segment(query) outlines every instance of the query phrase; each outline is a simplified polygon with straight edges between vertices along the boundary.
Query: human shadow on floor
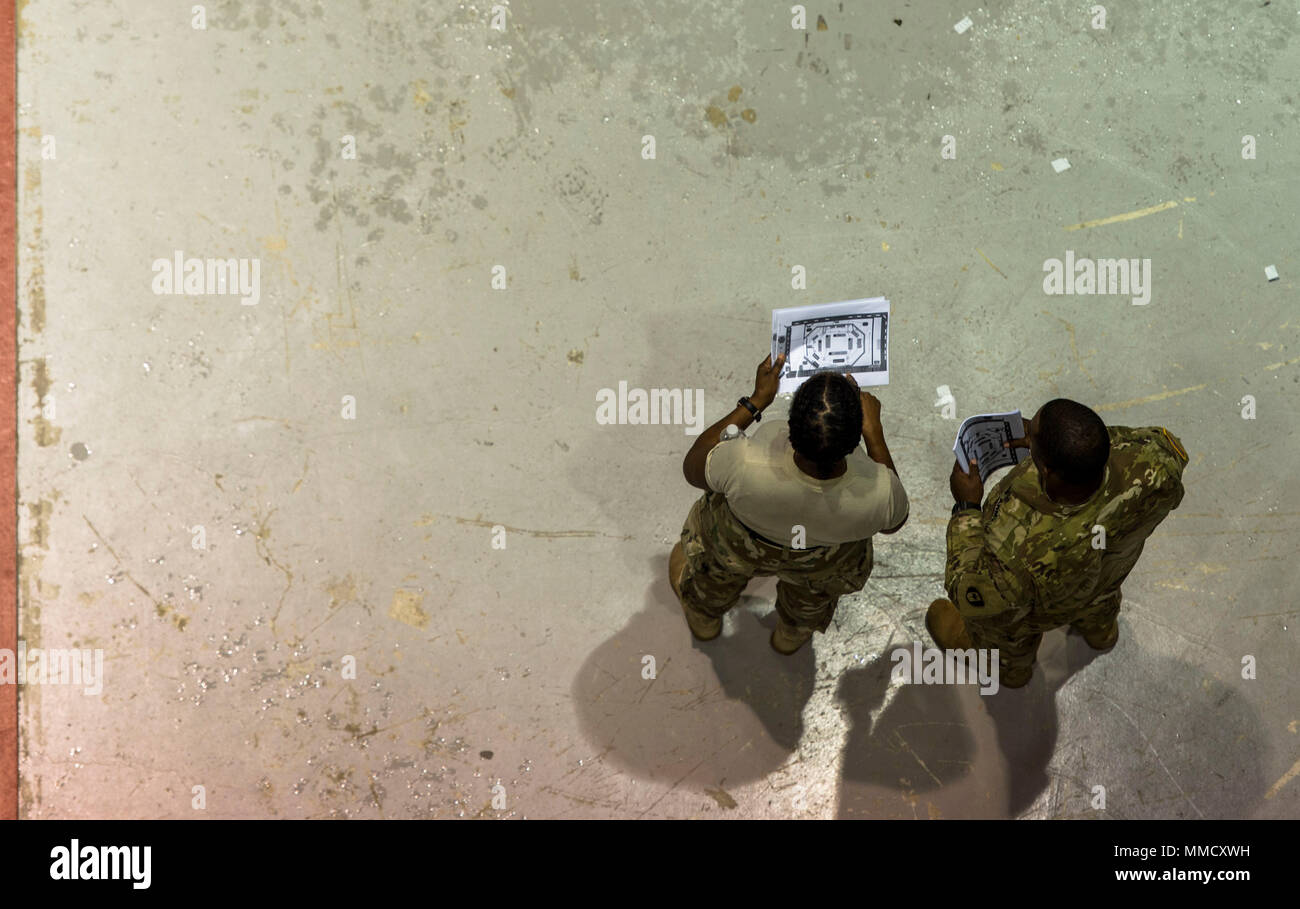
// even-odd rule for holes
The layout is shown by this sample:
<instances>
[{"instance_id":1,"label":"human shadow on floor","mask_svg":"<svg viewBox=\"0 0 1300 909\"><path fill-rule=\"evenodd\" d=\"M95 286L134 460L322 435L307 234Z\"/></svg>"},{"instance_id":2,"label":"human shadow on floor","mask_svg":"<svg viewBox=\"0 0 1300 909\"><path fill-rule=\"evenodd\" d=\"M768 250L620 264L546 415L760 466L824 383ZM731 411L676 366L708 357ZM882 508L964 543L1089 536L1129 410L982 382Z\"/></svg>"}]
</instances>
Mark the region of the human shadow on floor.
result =
<instances>
[{"instance_id":1,"label":"human shadow on floor","mask_svg":"<svg viewBox=\"0 0 1300 909\"><path fill-rule=\"evenodd\" d=\"M646 608L629 619L625 627L588 655L573 682L573 699L585 738L601 751L603 760L640 777L721 786L759 780L783 765L798 746L803 731L802 712L813 692L816 672L813 643L788 658L771 650L768 638L775 625L773 579L756 578L725 620L723 636L704 643L691 636L678 600L667 581L667 554L653 560L658 581L647 591ZM656 678L647 680L647 658L652 656ZM773 596L761 596L764 586L773 587Z\"/></svg>"},{"instance_id":2,"label":"human shadow on floor","mask_svg":"<svg viewBox=\"0 0 1300 909\"><path fill-rule=\"evenodd\" d=\"M924 796L935 816L1013 816L1033 801L1047 783L1046 767L1055 746L1057 730L1053 693L1077 667L1054 684L1047 681L1048 674L1040 666L1025 689L1001 689L995 694L977 695L979 685L903 684L896 688L885 707L874 720L870 714L887 696L894 663L889 655L898 647L911 649L912 640L890 645L873 665L844 674L836 694L851 718L843 762L839 813L842 818L907 815L896 796L881 796L880 789L902 791L915 809L916 796ZM988 791L1005 788L1000 776L985 787L965 785L966 779L986 765L989 772L1002 773L998 761L978 761L978 748L966 712L985 708L995 723L998 746L1014 769L1010 783L1009 805L1004 809L992 806ZM935 646L926 636L921 643L926 649Z\"/></svg>"},{"instance_id":3,"label":"human shadow on floor","mask_svg":"<svg viewBox=\"0 0 1300 909\"><path fill-rule=\"evenodd\" d=\"M1051 785L1045 810L1051 816L1090 816L1097 786L1106 787L1107 810L1094 812L1096 817L1238 817L1263 795L1264 781L1257 747L1259 723L1257 714L1235 688L1203 677L1203 671L1182 661L1145 654L1135 642L1126 618L1121 617L1120 644L1107 655L1093 651L1079 635L1056 631L1046 636L1030 684L981 697L972 686L903 685L873 722L871 713L886 697L892 665L887 653L870 666L844 674L837 695L851 717L844 758L838 815L846 817L917 816L916 803L924 798L936 817L1017 817L1036 804ZM992 739L979 750L967 719L983 709L992 721ZM1069 712L1072 753L1056 755L1062 712ZM1086 684L1066 685L1077 673L1099 659ZM1172 755L1181 761L1179 773L1169 767ZM1151 738L1163 735L1158 751ZM986 752L995 746L1002 758Z\"/></svg>"},{"instance_id":4,"label":"human shadow on floor","mask_svg":"<svg viewBox=\"0 0 1300 909\"><path fill-rule=\"evenodd\" d=\"M904 685L893 691L891 700L875 720L872 716L890 696L892 664L888 655L894 646L910 647L911 641L889 647L878 659L863 668L850 670L841 677L836 696L848 715L849 727L842 765L839 810L840 817L874 817L888 815L889 809L864 791L856 799L854 783L921 793L949 785L969 771L974 754L974 743L964 723L954 686L942 685Z\"/></svg>"}]
</instances>

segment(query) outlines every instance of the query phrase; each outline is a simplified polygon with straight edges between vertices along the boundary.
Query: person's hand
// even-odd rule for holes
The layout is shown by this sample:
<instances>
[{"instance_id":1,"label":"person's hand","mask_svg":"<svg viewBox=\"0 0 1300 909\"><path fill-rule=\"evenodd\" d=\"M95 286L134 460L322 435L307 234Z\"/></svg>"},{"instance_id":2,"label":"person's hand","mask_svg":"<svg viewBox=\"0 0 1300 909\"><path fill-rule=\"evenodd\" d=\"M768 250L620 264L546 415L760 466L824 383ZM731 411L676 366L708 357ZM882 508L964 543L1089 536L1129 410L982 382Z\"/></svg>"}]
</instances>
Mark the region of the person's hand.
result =
<instances>
[{"instance_id":1,"label":"person's hand","mask_svg":"<svg viewBox=\"0 0 1300 909\"><path fill-rule=\"evenodd\" d=\"M850 373L843 374L859 391L863 417L862 430L864 435L878 434L883 435L883 429L880 422L881 406L879 399L869 392L859 387L855 377Z\"/></svg>"},{"instance_id":2,"label":"person's hand","mask_svg":"<svg viewBox=\"0 0 1300 909\"><path fill-rule=\"evenodd\" d=\"M1007 450L1018 448L1031 449L1029 436L1033 428L1033 421L1036 417L1029 420L1024 421L1025 432L1025 436L1021 438L1011 440L1003 443L1003 448Z\"/></svg>"},{"instance_id":3,"label":"person's hand","mask_svg":"<svg viewBox=\"0 0 1300 909\"><path fill-rule=\"evenodd\" d=\"M754 391L749 397L754 406L761 410L770 405L774 400L779 387L779 381L787 356L783 353L778 356L776 363L772 364L770 354L758 365L756 374Z\"/></svg>"},{"instance_id":4,"label":"person's hand","mask_svg":"<svg viewBox=\"0 0 1300 909\"><path fill-rule=\"evenodd\" d=\"M982 502L984 493L984 485L979 473L976 459L971 458L969 462L969 472L963 471L962 466L954 460L954 464L950 478L950 490L955 500L978 504Z\"/></svg>"}]
</instances>

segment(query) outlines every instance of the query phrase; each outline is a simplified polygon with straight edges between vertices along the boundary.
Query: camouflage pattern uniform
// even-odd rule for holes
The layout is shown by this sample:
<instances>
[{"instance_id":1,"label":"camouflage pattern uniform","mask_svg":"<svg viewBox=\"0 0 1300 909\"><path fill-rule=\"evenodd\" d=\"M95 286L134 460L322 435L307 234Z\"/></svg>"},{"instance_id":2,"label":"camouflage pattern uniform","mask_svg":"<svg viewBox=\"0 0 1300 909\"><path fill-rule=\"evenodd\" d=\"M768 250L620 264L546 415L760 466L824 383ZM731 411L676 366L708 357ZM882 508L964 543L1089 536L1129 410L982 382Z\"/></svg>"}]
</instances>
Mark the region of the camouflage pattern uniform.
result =
<instances>
[{"instance_id":1,"label":"camouflage pattern uniform","mask_svg":"<svg viewBox=\"0 0 1300 909\"><path fill-rule=\"evenodd\" d=\"M681 584L682 602L709 617L720 618L735 605L748 581L755 576L778 576L776 609L781 619L791 626L824 632L830 623L840 596L863 589L873 566L872 539L801 549L781 546L754 533L735 517L722 493L708 491L694 504L682 529L681 539L686 562Z\"/></svg>"},{"instance_id":2,"label":"camouflage pattern uniform","mask_svg":"<svg viewBox=\"0 0 1300 909\"><path fill-rule=\"evenodd\" d=\"M1040 487L1040 474L1030 458L1013 467L991 490L980 513L970 509L955 514L948 525L945 586L976 646L1000 650L1000 670L1003 676L1030 673L1043 632L1068 624L1083 634L1104 637L1121 608L1121 585L1141 555L1145 540L1183 498L1182 473L1188 459L1180 441L1162 428L1109 427L1111 449L1101 490L1081 506L1055 504ZM1094 548L1095 526L1104 528L1104 549Z\"/></svg>"}]
</instances>

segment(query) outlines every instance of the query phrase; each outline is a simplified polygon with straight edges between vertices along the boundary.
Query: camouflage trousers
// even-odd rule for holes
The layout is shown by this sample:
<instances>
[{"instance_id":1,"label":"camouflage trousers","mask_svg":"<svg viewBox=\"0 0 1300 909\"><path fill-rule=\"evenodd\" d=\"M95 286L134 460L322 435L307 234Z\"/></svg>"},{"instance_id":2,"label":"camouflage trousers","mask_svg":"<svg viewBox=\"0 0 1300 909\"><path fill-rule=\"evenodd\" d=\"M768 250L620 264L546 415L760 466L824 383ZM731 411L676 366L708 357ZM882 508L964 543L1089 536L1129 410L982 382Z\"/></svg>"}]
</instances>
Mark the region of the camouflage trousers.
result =
<instances>
[{"instance_id":1,"label":"camouflage trousers","mask_svg":"<svg viewBox=\"0 0 1300 909\"><path fill-rule=\"evenodd\" d=\"M783 621L791 626L824 632L830 623L840 596L862 590L874 565L871 538L829 546L796 549L779 546L754 534L734 516L723 494L709 491L695 502L680 534L686 562L681 584L682 601L709 617L720 618L736 604L749 579L758 576L778 576L776 610Z\"/></svg>"},{"instance_id":2,"label":"camouflage trousers","mask_svg":"<svg viewBox=\"0 0 1300 909\"><path fill-rule=\"evenodd\" d=\"M999 649L1000 674L1023 673L1032 669L1043 634L1067 624L1082 634L1103 637L1117 617L1121 606L1121 591L1117 588L1084 606L1065 611L1038 611L1021 608L1012 608L984 619L964 618L966 628L977 649Z\"/></svg>"}]
</instances>

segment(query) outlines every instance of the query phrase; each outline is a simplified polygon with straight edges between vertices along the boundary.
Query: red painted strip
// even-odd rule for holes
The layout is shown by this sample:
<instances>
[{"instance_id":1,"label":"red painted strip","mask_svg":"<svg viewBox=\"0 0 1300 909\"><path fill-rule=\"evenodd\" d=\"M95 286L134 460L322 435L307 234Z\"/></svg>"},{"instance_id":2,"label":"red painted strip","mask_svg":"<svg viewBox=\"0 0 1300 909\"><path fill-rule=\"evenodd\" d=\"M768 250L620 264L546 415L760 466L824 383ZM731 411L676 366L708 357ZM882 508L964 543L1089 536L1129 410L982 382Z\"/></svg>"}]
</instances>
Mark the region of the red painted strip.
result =
<instances>
[{"instance_id":1,"label":"red painted strip","mask_svg":"<svg viewBox=\"0 0 1300 909\"><path fill-rule=\"evenodd\" d=\"M17 295L16 274L16 80L15 2L0 4L0 281L7 304L0 308L0 648L16 653L17 631L17 509L16 505L17 377L16 330ZM15 819L18 815L18 738L17 685L0 683L0 819Z\"/></svg>"}]
</instances>

